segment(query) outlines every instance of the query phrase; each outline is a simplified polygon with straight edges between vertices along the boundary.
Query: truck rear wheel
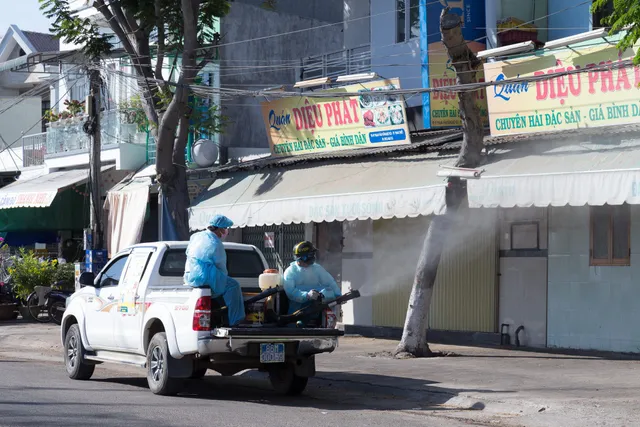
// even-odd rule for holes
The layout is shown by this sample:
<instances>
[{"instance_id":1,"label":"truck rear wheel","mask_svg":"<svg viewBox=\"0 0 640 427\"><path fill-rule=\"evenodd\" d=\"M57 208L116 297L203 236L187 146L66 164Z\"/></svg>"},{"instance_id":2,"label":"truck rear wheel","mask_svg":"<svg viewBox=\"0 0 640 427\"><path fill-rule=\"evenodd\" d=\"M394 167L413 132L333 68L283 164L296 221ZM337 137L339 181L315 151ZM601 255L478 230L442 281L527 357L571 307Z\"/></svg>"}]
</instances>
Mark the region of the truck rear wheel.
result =
<instances>
[{"instance_id":1,"label":"truck rear wheel","mask_svg":"<svg viewBox=\"0 0 640 427\"><path fill-rule=\"evenodd\" d=\"M181 385L181 380L177 378L171 378L169 370L169 362L171 357L168 348L166 333L162 332L155 334L151 340L147 352L147 377L149 388L154 394L161 395L174 395L178 393Z\"/></svg>"},{"instance_id":2,"label":"truck rear wheel","mask_svg":"<svg viewBox=\"0 0 640 427\"><path fill-rule=\"evenodd\" d=\"M281 394L289 396L295 396L303 393L308 383L308 377L304 377L296 375L294 365L288 364L279 366L269 369L269 376L271 384L275 391Z\"/></svg>"}]
</instances>

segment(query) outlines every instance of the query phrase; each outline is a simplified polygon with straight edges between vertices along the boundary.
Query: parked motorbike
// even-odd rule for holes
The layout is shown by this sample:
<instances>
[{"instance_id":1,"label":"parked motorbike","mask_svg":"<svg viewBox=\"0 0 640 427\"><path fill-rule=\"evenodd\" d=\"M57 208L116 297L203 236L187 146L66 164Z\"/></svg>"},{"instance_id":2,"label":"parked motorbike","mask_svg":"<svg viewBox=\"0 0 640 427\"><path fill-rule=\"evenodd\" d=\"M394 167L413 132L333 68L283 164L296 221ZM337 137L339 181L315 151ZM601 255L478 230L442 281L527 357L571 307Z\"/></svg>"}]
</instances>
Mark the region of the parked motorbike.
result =
<instances>
[{"instance_id":1,"label":"parked motorbike","mask_svg":"<svg viewBox=\"0 0 640 427\"><path fill-rule=\"evenodd\" d=\"M65 282L61 281L54 284L49 290L38 289L30 294L27 300L27 307L30 314L35 321L42 323L46 323L52 320L59 325L61 324L63 315L66 308L66 299L73 294L74 291L64 289Z\"/></svg>"},{"instance_id":2,"label":"parked motorbike","mask_svg":"<svg viewBox=\"0 0 640 427\"><path fill-rule=\"evenodd\" d=\"M14 292L10 281L5 282L0 282L0 305L2 305L2 312L1 314L2 318L7 320L14 319L18 318L18 309L19 301Z\"/></svg>"}]
</instances>

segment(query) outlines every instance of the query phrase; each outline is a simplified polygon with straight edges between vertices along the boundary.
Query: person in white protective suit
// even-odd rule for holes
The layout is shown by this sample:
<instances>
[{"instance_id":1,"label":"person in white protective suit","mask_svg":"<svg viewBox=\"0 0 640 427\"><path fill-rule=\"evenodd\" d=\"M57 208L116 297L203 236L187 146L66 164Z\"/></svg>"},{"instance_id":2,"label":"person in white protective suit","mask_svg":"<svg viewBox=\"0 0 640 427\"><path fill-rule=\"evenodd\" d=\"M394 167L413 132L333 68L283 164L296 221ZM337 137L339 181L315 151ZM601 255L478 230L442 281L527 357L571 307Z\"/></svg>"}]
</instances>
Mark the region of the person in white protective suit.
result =
<instances>
[{"instance_id":1,"label":"person in white protective suit","mask_svg":"<svg viewBox=\"0 0 640 427\"><path fill-rule=\"evenodd\" d=\"M320 265L316 263L316 258L317 250L310 241L305 241L298 244L294 247L294 254L295 260L286 270L284 274L284 289L289 301L289 314L307 306L322 296L326 299L333 299L342 295L341 291L333 277Z\"/></svg>"},{"instance_id":2,"label":"person in white protective suit","mask_svg":"<svg viewBox=\"0 0 640 427\"><path fill-rule=\"evenodd\" d=\"M235 279L228 277L227 258L223 243L229 232L229 228L233 225L233 221L222 215L216 215L210 222L207 230L196 233L191 237L186 253L187 257L184 278L186 284L196 288L211 287L212 299L222 296L228 309L229 326L237 325L245 319L244 301L240 285Z\"/></svg>"}]
</instances>

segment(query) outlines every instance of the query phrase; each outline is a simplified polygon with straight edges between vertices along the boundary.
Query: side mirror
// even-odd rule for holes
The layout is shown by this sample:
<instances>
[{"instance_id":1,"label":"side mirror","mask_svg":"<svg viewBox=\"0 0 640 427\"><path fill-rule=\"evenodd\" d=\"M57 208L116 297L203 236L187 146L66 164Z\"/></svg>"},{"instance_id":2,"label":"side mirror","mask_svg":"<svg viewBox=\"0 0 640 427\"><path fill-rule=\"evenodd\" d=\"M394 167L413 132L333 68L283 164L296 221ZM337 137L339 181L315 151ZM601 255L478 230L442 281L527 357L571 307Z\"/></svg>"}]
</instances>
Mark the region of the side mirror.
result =
<instances>
[{"instance_id":1,"label":"side mirror","mask_svg":"<svg viewBox=\"0 0 640 427\"><path fill-rule=\"evenodd\" d=\"M78 281L81 287L91 286L91 287L95 286L95 274L92 272L85 272L80 275Z\"/></svg>"}]
</instances>

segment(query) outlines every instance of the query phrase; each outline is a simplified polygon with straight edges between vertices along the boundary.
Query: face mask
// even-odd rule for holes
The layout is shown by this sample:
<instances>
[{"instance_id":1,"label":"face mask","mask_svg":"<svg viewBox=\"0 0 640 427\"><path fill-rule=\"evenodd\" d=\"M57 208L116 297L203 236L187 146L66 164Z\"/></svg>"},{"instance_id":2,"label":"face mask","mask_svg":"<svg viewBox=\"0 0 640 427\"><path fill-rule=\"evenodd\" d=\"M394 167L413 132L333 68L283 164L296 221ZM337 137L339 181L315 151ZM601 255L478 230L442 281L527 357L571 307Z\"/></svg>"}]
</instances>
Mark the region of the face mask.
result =
<instances>
[{"instance_id":1,"label":"face mask","mask_svg":"<svg viewBox=\"0 0 640 427\"><path fill-rule=\"evenodd\" d=\"M228 237L229 233L229 229L223 229L221 235L221 240L225 240Z\"/></svg>"}]
</instances>

